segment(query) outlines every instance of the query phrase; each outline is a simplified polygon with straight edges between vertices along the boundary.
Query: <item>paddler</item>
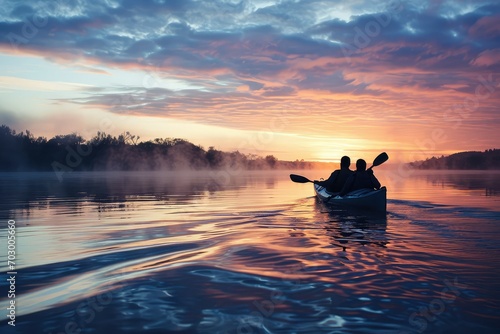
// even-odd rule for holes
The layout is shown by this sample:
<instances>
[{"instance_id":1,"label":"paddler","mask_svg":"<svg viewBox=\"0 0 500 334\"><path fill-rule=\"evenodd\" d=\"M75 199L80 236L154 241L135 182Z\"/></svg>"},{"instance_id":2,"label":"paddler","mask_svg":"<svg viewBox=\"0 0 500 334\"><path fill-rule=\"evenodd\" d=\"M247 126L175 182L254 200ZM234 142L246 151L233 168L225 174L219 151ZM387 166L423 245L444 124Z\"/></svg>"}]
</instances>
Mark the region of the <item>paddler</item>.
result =
<instances>
[{"instance_id":1,"label":"paddler","mask_svg":"<svg viewBox=\"0 0 500 334\"><path fill-rule=\"evenodd\" d=\"M342 156L340 163L340 168L331 173L330 177L326 180L322 181L314 180L314 183L319 185L325 187L327 191L332 193L336 193L340 192L343 188L346 182L349 178L354 172L349 169L351 161L348 156Z\"/></svg>"}]
</instances>

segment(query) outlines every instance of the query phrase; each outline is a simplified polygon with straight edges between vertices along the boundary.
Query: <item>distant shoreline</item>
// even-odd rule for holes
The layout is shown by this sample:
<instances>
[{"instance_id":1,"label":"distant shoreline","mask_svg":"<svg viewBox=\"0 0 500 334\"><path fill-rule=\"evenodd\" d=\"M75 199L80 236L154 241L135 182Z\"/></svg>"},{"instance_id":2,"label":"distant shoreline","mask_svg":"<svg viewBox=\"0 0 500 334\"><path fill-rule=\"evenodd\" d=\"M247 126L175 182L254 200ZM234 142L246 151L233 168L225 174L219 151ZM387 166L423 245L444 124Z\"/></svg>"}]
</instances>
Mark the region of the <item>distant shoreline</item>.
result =
<instances>
[{"instance_id":1,"label":"distant shoreline","mask_svg":"<svg viewBox=\"0 0 500 334\"><path fill-rule=\"evenodd\" d=\"M411 168L422 170L468 170L475 171L500 170L500 149L488 149L483 152L477 151L470 151L455 153L448 156L434 157L425 160L412 162L408 164Z\"/></svg>"},{"instance_id":2,"label":"distant shoreline","mask_svg":"<svg viewBox=\"0 0 500 334\"><path fill-rule=\"evenodd\" d=\"M58 135L50 139L43 137L36 137L29 131L17 133L5 125L0 125L0 172L53 172L60 174L76 171L98 172L107 171L186 171L209 170L216 171L225 170L231 172L242 170L299 170L326 169L333 170L338 168L338 163L328 162L296 160L292 161L280 160L272 155L260 156L253 154L245 154L238 151L225 152L216 149L212 146L207 150L186 140L178 138L159 138L139 143L139 137L126 132L116 137L99 131L93 138L87 140L75 133L64 135ZM483 152L474 151L457 153L409 163L409 167L420 170L500 170L500 149L490 149Z\"/></svg>"},{"instance_id":3,"label":"distant shoreline","mask_svg":"<svg viewBox=\"0 0 500 334\"><path fill-rule=\"evenodd\" d=\"M331 169L339 167L337 163L306 161L302 160L288 161L278 159L272 155L260 156L253 154L245 154L238 151L226 152L218 150L211 146L207 150L186 140L179 138L158 138L144 142L139 142L139 138L127 132L116 137L99 131L93 138L86 140L76 133L65 135L58 135L50 139L43 137L36 137L29 131L17 133L5 125L0 125L0 172L54 172L60 175L68 172L79 171L157 171L212 170L216 171L225 170L231 173L240 170L274 170Z\"/></svg>"}]
</instances>

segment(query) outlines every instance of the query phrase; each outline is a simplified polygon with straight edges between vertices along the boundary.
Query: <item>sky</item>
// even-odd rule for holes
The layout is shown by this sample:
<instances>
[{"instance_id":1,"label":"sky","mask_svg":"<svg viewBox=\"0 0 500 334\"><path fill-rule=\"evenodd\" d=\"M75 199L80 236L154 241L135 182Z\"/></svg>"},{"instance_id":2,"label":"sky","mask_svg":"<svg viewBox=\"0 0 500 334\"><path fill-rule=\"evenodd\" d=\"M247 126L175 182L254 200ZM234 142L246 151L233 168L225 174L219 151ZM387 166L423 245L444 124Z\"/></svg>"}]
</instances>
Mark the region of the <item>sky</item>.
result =
<instances>
[{"instance_id":1,"label":"sky","mask_svg":"<svg viewBox=\"0 0 500 334\"><path fill-rule=\"evenodd\" d=\"M198 1L194 0L118 0L92 1L74 0L38 1L2 0L0 12L0 122L18 131L29 130L36 136L49 137L76 132L88 139L100 131L115 135L128 131L140 137L140 141L170 137L184 138L200 146L264 156L270 154L284 160L338 161L342 155L370 160L385 150L393 161L414 161L454 152L500 148L500 3L496 1L419 1L233 0Z\"/></svg>"}]
</instances>

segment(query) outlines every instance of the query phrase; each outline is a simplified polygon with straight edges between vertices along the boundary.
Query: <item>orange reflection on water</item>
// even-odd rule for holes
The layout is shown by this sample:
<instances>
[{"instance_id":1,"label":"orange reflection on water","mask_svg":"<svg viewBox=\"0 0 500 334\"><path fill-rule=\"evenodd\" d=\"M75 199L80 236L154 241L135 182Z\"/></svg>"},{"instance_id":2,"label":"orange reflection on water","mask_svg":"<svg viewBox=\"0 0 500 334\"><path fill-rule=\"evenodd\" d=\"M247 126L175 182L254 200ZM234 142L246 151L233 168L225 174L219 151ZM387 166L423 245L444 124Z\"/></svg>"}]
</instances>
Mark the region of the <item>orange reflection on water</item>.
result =
<instances>
[{"instance_id":1,"label":"orange reflection on water","mask_svg":"<svg viewBox=\"0 0 500 334\"><path fill-rule=\"evenodd\" d=\"M384 179L390 185L388 193L388 198L398 200L415 200L444 205L485 208L492 210L497 210L500 205L500 171L412 171L411 176L404 177L391 170L383 170L379 172L380 178Z\"/></svg>"},{"instance_id":2,"label":"orange reflection on water","mask_svg":"<svg viewBox=\"0 0 500 334\"><path fill-rule=\"evenodd\" d=\"M382 183L388 185L389 211L385 217L325 207L315 199L312 184L299 184L291 182L288 177L289 172L250 173L226 184L214 184L212 179L189 182L184 180L174 188L182 195L168 192L136 195L136 191L146 185L127 185L127 189L115 190L113 197L102 196L97 199L89 195L75 198L71 203L62 201L48 202L37 208L35 199L30 201L30 210L18 210L22 267L29 268L53 263L55 268L68 273L49 282L37 282L28 296L36 302L29 312L68 302L142 278L159 276L167 281L172 272L185 274L187 286L195 275L206 277L203 287L207 295L224 300L224 286L213 288L213 282L232 283L234 300L252 302L254 295L234 292L248 288L287 291L292 294L303 289L306 300L308 291L320 288L334 296L348 297L353 294L365 298L398 298L419 299L426 288L419 286L414 290L400 287L404 284L411 286L423 279L438 285L444 268L454 274L489 273L489 265L497 263L496 253L484 254L484 248L475 248L490 231L491 226L484 222L477 226L477 217L464 215L460 205L498 208L495 181L475 177L473 173L454 178L447 174L420 175L392 184L387 173L382 170L375 172ZM312 179L329 176L326 171L302 171L297 172ZM156 189L164 189L173 179L167 179L155 185Z\"/></svg>"}]
</instances>

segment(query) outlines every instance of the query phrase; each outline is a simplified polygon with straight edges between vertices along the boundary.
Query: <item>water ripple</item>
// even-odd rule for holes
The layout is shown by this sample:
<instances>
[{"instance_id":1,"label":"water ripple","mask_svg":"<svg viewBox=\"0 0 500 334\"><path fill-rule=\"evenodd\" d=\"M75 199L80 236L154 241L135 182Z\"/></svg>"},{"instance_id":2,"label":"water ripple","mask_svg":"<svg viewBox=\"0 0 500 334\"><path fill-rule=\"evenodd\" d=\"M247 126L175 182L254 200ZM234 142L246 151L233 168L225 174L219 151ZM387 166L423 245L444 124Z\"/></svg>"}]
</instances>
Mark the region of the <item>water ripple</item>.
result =
<instances>
[{"instance_id":1,"label":"water ripple","mask_svg":"<svg viewBox=\"0 0 500 334\"><path fill-rule=\"evenodd\" d=\"M312 196L295 193L288 180L273 187L237 186L211 192L198 183L196 191L179 187L176 193L110 193L100 198L92 188L80 189L69 197L38 194L36 199L25 202L20 195L10 202L8 212L16 212L20 250L19 268L18 333L61 333L68 326L83 333L181 332L192 333L368 333L472 332L494 333L500 322L500 286L498 282L500 263L500 213L492 209L457 206L431 201L389 200L389 213L383 216L326 208ZM0 307L7 307L8 300L2 296ZM1 332L8 327L4 319L0 324ZM9 288L5 280L0 287L4 291Z\"/></svg>"}]
</instances>

